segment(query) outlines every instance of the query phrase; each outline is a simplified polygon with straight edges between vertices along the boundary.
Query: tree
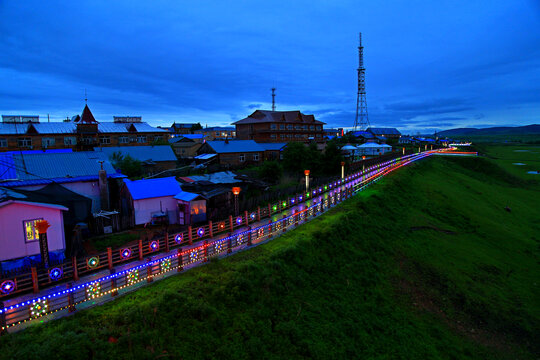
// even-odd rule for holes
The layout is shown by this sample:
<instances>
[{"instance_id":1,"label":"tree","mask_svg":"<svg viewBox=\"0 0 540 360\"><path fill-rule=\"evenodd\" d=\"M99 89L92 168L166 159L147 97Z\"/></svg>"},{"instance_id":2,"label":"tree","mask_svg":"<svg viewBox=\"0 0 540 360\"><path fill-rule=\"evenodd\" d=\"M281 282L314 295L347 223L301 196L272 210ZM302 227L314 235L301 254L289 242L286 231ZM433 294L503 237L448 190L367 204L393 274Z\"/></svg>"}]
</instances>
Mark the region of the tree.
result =
<instances>
[{"instance_id":1,"label":"tree","mask_svg":"<svg viewBox=\"0 0 540 360\"><path fill-rule=\"evenodd\" d=\"M122 174L128 176L128 178L132 178L141 177L143 174L142 162L138 160L134 159L129 155L123 156L121 152L115 152L111 155L110 159L114 167L121 170Z\"/></svg>"},{"instance_id":2,"label":"tree","mask_svg":"<svg viewBox=\"0 0 540 360\"><path fill-rule=\"evenodd\" d=\"M335 141L329 141L326 146L324 154L322 157L324 172L329 175L339 174L341 167L341 163L343 159L341 152Z\"/></svg>"},{"instance_id":3,"label":"tree","mask_svg":"<svg viewBox=\"0 0 540 360\"><path fill-rule=\"evenodd\" d=\"M284 168L288 171L293 172L300 172L308 168L305 167L308 165L308 154L306 146L302 143L296 142L291 142L286 147L283 152L283 162Z\"/></svg>"},{"instance_id":4,"label":"tree","mask_svg":"<svg viewBox=\"0 0 540 360\"><path fill-rule=\"evenodd\" d=\"M193 124L190 129L191 134L195 133L193 132L197 130L202 130L203 128L201 124L199 123L195 124Z\"/></svg>"},{"instance_id":5,"label":"tree","mask_svg":"<svg viewBox=\"0 0 540 360\"><path fill-rule=\"evenodd\" d=\"M274 161L266 161L258 168L258 176L263 180L272 183L278 183L281 178L283 170L281 166L278 162Z\"/></svg>"}]
</instances>

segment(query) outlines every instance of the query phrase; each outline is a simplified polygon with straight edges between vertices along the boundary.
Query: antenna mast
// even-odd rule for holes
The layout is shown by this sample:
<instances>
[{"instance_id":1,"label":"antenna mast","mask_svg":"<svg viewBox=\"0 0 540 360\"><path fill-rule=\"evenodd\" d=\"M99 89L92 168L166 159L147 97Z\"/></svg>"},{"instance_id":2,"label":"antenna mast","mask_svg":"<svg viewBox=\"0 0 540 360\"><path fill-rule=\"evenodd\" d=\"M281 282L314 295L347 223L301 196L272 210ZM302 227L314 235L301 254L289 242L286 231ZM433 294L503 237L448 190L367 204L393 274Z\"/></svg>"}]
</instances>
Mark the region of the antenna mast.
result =
<instances>
[{"instance_id":1,"label":"antenna mast","mask_svg":"<svg viewBox=\"0 0 540 360\"><path fill-rule=\"evenodd\" d=\"M354 131L367 129L370 125L368 118L367 106L365 84L365 70L363 58L363 50L361 33L359 33L359 45L358 49L359 55L359 66L357 70L358 74L358 88L357 97L356 116L354 124Z\"/></svg>"},{"instance_id":2,"label":"antenna mast","mask_svg":"<svg viewBox=\"0 0 540 360\"><path fill-rule=\"evenodd\" d=\"M275 111L275 92L276 88L272 88L271 91L272 89L272 111Z\"/></svg>"}]
</instances>

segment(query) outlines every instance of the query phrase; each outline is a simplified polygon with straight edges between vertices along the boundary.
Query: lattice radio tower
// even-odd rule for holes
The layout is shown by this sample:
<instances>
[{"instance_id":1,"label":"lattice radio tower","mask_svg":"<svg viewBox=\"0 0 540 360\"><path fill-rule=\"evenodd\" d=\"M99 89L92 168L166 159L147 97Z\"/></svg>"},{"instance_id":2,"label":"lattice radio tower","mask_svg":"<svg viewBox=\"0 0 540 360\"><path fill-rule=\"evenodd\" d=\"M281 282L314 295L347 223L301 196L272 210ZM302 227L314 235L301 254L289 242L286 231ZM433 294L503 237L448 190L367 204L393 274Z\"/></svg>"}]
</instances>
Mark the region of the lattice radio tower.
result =
<instances>
[{"instance_id":1,"label":"lattice radio tower","mask_svg":"<svg viewBox=\"0 0 540 360\"><path fill-rule=\"evenodd\" d=\"M365 84L365 70L363 58L363 50L361 33L359 33L359 45L358 49L359 53L359 66L357 70L358 74L358 88L357 97L356 116L354 124L354 131L367 129L370 125L368 118L367 106Z\"/></svg>"}]
</instances>

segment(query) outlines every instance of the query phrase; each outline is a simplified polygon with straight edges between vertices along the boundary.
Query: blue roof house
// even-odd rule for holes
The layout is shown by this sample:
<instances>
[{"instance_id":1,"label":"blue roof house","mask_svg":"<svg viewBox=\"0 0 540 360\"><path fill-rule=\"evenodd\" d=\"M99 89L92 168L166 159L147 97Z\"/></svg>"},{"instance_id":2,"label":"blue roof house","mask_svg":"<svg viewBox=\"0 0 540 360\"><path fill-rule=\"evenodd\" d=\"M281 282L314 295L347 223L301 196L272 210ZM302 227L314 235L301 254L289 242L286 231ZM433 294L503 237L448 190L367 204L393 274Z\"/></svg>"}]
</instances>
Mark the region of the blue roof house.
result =
<instances>
[{"instance_id":1,"label":"blue roof house","mask_svg":"<svg viewBox=\"0 0 540 360\"><path fill-rule=\"evenodd\" d=\"M124 180L124 186L121 192L122 199L128 203L127 210L128 214L132 221L132 225L140 225L160 223L177 224L190 224L192 220L197 221L206 221L206 200L198 195L182 191L181 187L175 177L166 177L160 178L137 180ZM201 216L192 217L192 212L197 214Z\"/></svg>"},{"instance_id":2,"label":"blue roof house","mask_svg":"<svg viewBox=\"0 0 540 360\"><path fill-rule=\"evenodd\" d=\"M198 151L199 155L206 153L214 153L218 155L218 162L222 165L227 165L233 167L241 167L246 165L259 164L264 160L265 148L253 140L216 140L214 141L207 141Z\"/></svg>"}]
</instances>

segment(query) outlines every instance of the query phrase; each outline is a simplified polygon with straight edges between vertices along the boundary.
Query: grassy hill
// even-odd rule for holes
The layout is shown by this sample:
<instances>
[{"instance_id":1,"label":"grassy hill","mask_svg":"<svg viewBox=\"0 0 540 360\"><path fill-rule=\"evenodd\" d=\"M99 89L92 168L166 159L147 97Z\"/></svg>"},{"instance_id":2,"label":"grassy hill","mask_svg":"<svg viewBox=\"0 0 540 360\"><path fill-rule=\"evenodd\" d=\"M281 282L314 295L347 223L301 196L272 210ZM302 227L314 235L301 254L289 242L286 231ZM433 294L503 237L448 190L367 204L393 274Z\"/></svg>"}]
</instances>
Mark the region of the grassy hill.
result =
<instances>
[{"instance_id":1,"label":"grassy hill","mask_svg":"<svg viewBox=\"0 0 540 360\"><path fill-rule=\"evenodd\" d=\"M439 136L444 136L448 137L457 136L471 136L494 135L517 135L536 134L540 134L540 124L532 124L532 125L512 127L500 127L478 128L459 128L442 131L439 134Z\"/></svg>"},{"instance_id":2,"label":"grassy hill","mask_svg":"<svg viewBox=\"0 0 540 360\"><path fill-rule=\"evenodd\" d=\"M99 307L0 338L0 358L42 359L47 358L171 358L194 359L217 358L303 358L328 359L334 358L505 359L531 359L540 356L535 336L540 330L539 254L540 226L539 206L540 190L539 182L518 177L498 166L496 159L457 158L432 158L395 173L368 190L300 228L262 246L161 281Z\"/></svg>"}]
</instances>

